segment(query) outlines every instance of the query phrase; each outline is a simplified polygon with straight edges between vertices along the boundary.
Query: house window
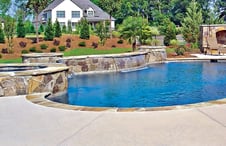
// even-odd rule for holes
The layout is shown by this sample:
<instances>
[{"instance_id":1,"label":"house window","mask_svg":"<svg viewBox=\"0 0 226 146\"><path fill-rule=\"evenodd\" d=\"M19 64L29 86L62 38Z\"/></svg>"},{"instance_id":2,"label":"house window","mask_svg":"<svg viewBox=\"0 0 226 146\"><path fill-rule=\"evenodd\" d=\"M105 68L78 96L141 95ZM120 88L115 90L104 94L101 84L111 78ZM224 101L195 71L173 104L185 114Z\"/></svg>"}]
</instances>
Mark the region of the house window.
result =
<instances>
[{"instance_id":1,"label":"house window","mask_svg":"<svg viewBox=\"0 0 226 146\"><path fill-rule=\"evenodd\" d=\"M87 11L87 16L89 17L90 16L94 16L94 11L90 10Z\"/></svg>"},{"instance_id":2,"label":"house window","mask_svg":"<svg viewBox=\"0 0 226 146\"><path fill-rule=\"evenodd\" d=\"M43 22L44 21L47 21L47 13L44 13L42 17Z\"/></svg>"},{"instance_id":3,"label":"house window","mask_svg":"<svg viewBox=\"0 0 226 146\"><path fill-rule=\"evenodd\" d=\"M72 18L80 18L80 11L72 11Z\"/></svg>"},{"instance_id":4,"label":"house window","mask_svg":"<svg viewBox=\"0 0 226 146\"><path fill-rule=\"evenodd\" d=\"M65 18L65 11L58 11L56 12L57 18Z\"/></svg>"}]
</instances>

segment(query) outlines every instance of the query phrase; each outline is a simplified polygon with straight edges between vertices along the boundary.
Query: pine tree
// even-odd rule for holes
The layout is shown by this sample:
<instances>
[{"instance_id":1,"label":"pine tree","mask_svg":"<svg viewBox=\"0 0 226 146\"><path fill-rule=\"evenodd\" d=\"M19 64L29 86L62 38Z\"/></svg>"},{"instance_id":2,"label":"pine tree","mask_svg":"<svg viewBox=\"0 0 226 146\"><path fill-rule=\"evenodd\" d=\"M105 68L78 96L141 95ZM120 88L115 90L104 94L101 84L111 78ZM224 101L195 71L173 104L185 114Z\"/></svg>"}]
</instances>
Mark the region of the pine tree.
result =
<instances>
[{"instance_id":1,"label":"pine tree","mask_svg":"<svg viewBox=\"0 0 226 146\"><path fill-rule=\"evenodd\" d=\"M5 43L5 38L4 33L2 28L2 24L0 22L0 43Z\"/></svg>"},{"instance_id":2,"label":"pine tree","mask_svg":"<svg viewBox=\"0 0 226 146\"><path fill-rule=\"evenodd\" d=\"M54 31L52 23L50 19L49 19L47 23L47 24L44 34L44 39L48 41L52 41L54 37Z\"/></svg>"},{"instance_id":3,"label":"pine tree","mask_svg":"<svg viewBox=\"0 0 226 146\"><path fill-rule=\"evenodd\" d=\"M68 21L68 28L67 33L70 34L72 33L72 25L71 21Z\"/></svg>"},{"instance_id":4,"label":"pine tree","mask_svg":"<svg viewBox=\"0 0 226 146\"><path fill-rule=\"evenodd\" d=\"M61 37L62 35L61 28L58 20L56 19L54 26L54 29L55 37Z\"/></svg>"},{"instance_id":5,"label":"pine tree","mask_svg":"<svg viewBox=\"0 0 226 146\"><path fill-rule=\"evenodd\" d=\"M35 28L33 24L31 24L29 30L30 28L29 32L31 33L35 33Z\"/></svg>"},{"instance_id":6,"label":"pine tree","mask_svg":"<svg viewBox=\"0 0 226 146\"><path fill-rule=\"evenodd\" d=\"M42 23L39 27L39 33L43 33L44 31L44 27Z\"/></svg>"},{"instance_id":7,"label":"pine tree","mask_svg":"<svg viewBox=\"0 0 226 146\"><path fill-rule=\"evenodd\" d=\"M67 32L66 27L66 25L63 25L62 29L62 33L66 33Z\"/></svg>"},{"instance_id":8,"label":"pine tree","mask_svg":"<svg viewBox=\"0 0 226 146\"><path fill-rule=\"evenodd\" d=\"M20 38L24 38L26 34L25 27L22 17L23 16L19 16L18 18L17 25L17 37Z\"/></svg>"},{"instance_id":9,"label":"pine tree","mask_svg":"<svg viewBox=\"0 0 226 146\"><path fill-rule=\"evenodd\" d=\"M199 41L199 34L200 32L199 27L203 22L202 16L202 12L198 5L198 3L194 0L192 0L192 1L189 5L187 9L186 15L182 23L182 33L184 38L188 43L192 43L197 45Z\"/></svg>"},{"instance_id":10,"label":"pine tree","mask_svg":"<svg viewBox=\"0 0 226 146\"><path fill-rule=\"evenodd\" d=\"M80 24L81 25L80 36L81 39L89 39L90 37L89 25L86 19L81 19Z\"/></svg>"}]
</instances>

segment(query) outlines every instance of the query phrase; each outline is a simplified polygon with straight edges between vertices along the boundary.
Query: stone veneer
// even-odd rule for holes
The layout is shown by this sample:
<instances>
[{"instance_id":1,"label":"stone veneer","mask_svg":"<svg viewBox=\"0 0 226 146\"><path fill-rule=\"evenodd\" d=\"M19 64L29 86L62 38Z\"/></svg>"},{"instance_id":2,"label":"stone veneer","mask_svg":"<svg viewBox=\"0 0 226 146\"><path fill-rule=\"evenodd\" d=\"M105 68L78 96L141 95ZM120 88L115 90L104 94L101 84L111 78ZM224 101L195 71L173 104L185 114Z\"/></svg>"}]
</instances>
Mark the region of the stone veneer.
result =
<instances>
[{"instance_id":1,"label":"stone veneer","mask_svg":"<svg viewBox=\"0 0 226 146\"><path fill-rule=\"evenodd\" d=\"M63 53L32 53L28 54L22 54L22 59L23 63L56 63L56 59L57 61L58 59L63 57Z\"/></svg>"},{"instance_id":2,"label":"stone veneer","mask_svg":"<svg viewBox=\"0 0 226 146\"><path fill-rule=\"evenodd\" d=\"M21 71L11 72L0 72L0 97L7 96L23 95L37 93L49 92L52 93L63 92L67 90L68 84L68 68L63 65L59 65L59 64L55 65L51 65L40 69ZM25 64L27 65L21 64L10 64L6 65L0 65L1 68L6 67L14 67L14 68L22 66L37 66L37 64ZM56 66L58 67L53 67Z\"/></svg>"},{"instance_id":3,"label":"stone veneer","mask_svg":"<svg viewBox=\"0 0 226 146\"><path fill-rule=\"evenodd\" d=\"M151 49L143 51L137 52L127 53L121 54L101 55L80 56L72 57L65 57L61 59L58 60L58 63L66 64L70 69L69 70L70 73L75 74L93 73L108 72L115 72L119 71L128 70L139 68L155 62L159 62L167 60L166 59L166 52L164 48L158 49L154 48L156 49Z\"/></svg>"}]
</instances>

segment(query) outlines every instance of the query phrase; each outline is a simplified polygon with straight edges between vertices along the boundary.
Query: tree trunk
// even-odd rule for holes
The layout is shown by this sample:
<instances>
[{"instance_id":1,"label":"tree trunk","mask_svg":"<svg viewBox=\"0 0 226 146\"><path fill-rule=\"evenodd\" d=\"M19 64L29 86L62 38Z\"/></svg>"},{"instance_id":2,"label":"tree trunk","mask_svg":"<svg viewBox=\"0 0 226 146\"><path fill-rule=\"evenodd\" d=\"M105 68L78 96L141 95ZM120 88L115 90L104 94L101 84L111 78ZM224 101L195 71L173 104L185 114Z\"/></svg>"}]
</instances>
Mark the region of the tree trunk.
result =
<instances>
[{"instance_id":1,"label":"tree trunk","mask_svg":"<svg viewBox=\"0 0 226 146\"><path fill-rule=\"evenodd\" d=\"M110 25L109 29L110 35L110 39L112 39L112 25L111 27L112 16L110 14Z\"/></svg>"},{"instance_id":2,"label":"tree trunk","mask_svg":"<svg viewBox=\"0 0 226 146\"><path fill-rule=\"evenodd\" d=\"M39 25L38 14L35 14L35 23L36 37L36 43L39 43L39 39L38 26Z\"/></svg>"}]
</instances>

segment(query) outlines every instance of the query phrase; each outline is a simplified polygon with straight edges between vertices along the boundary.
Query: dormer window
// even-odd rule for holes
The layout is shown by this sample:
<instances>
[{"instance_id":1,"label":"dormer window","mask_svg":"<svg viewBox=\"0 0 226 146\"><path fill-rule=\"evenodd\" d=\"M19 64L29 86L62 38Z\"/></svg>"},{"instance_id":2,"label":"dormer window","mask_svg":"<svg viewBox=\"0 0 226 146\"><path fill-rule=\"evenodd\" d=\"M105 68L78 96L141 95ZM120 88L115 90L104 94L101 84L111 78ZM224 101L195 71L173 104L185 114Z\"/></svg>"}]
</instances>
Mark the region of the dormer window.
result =
<instances>
[{"instance_id":1,"label":"dormer window","mask_svg":"<svg viewBox=\"0 0 226 146\"><path fill-rule=\"evenodd\" d=\"M90 17L90 16L94 16L94 11L92 10L88 10L87 12L87 16Z\"/></svg>"}]
</instances>

